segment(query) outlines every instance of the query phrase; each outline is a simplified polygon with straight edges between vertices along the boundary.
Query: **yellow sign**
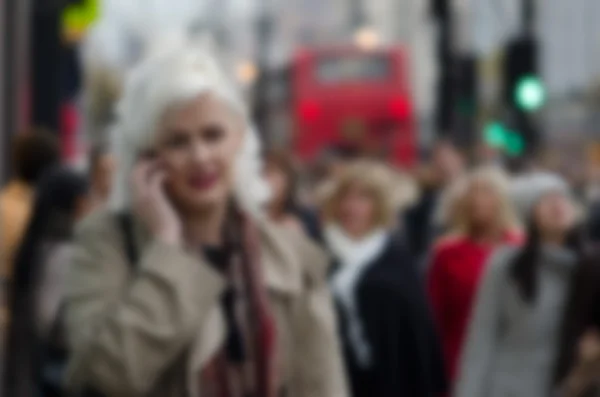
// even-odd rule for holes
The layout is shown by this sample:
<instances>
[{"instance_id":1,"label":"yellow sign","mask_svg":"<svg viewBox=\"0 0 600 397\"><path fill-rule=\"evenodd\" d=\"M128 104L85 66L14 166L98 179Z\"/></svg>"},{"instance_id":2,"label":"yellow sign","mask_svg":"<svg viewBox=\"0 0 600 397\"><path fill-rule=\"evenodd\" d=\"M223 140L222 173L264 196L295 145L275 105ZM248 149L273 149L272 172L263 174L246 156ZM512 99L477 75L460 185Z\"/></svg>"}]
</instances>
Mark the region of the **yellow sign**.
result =
<instances>
[{"instance_id":1,"label":"yellow sign","mask_svg":"<svg viewBox=\"0 0 600 397\"><path fill-rule=\"evenodd\" d=\"M64 37L67 41L72 42L78 41L92 23L94 23L98 18L100 14L100 0L84 0L79 4L68 5L63 12L62 17L62 28Z\"/></svg>"}]
</instances>

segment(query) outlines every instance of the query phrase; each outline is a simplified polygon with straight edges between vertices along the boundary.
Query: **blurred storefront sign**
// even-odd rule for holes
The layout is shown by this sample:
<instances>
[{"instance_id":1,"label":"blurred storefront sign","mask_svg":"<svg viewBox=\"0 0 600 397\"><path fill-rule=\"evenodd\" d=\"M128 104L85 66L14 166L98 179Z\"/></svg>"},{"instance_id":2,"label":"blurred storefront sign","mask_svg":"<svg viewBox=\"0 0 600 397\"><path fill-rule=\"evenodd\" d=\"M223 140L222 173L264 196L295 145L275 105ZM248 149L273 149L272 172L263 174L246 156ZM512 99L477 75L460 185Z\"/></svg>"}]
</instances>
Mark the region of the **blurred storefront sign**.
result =
<instances>
[{"instance_id":1,"label":"blurred storefront sign","mask_svg":"<svg viewBox=\"0 0 600 397\"><path fill-rule=\"evenodd\" d=\"M82 0L80 3L70 4L64 10L61 17L62 23L63 36L67 42L75 42L79 41L87 30L98 18L100 14L100 0Z\"/></svg>"}]
</instances>

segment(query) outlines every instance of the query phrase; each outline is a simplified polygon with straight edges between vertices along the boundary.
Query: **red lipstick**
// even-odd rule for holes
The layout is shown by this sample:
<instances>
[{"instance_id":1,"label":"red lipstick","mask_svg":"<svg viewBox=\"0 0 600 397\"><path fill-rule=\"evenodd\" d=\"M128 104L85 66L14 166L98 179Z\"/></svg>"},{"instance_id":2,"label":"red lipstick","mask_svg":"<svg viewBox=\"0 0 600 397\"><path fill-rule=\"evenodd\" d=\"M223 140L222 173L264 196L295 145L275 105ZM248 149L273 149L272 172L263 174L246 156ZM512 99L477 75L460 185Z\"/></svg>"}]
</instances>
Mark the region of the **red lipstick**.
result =
<instances>
[{"instance_id":1,"label":"red lipstick","mask_svg":"<svg viewBox=\"0 0 600 397\"><path fill-rule=\"evenodd\" d=\"M189 186L197 190L206 190L211 188L218 182L219 178L217 174L210 174L208 175L195 175L189 178L188 181Z\"/></svg>"}]
</instances>

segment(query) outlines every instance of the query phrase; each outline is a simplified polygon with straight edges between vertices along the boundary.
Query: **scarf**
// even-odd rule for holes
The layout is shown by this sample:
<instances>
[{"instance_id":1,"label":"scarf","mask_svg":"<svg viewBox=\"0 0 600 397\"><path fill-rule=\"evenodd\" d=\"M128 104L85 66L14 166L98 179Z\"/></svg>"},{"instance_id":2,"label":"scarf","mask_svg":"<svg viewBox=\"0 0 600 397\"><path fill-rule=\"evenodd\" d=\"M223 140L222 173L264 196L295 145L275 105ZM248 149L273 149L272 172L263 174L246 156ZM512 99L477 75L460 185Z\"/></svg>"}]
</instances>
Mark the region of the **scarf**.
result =
<instances>
[{"instance_id":1,"label":"scarf","mask_svg":"<svg viewBox=\"0 0 600 397\"><path fill-rule=\"evenodd\" d=\"M376 230L360 240L355 240L351 238L337 226L328 226L325 231L325 239L329 248L340 264L340 268L333 276L331 280L331 286L333 294L344 312L347 319L348 325L345 331L352 351L359 366L367 369L371 364L371 348L364 334L364 330L357 306L356 297L356 288L360 278L377 257L383 252L389 239L389 234L384 230Z\"/></svg>"},{"instance_id":2,"label":"scarf","mask_svg":"<svg viewBox=\"0 0 600 397\"><path fill-rule=\"evenodd\" d=\"M203 397L275 397L277 393L275 378L276 338L275 322L270 309L261 266L258 237L259 233L251 219L240 213L235 213L229 225L228 239L232 252L225 267L220 269L229 281L229 287L223 297L222 301L228 326L226 342L222 348L202 371L200 383Z\"/></svg>"}]
</instances>

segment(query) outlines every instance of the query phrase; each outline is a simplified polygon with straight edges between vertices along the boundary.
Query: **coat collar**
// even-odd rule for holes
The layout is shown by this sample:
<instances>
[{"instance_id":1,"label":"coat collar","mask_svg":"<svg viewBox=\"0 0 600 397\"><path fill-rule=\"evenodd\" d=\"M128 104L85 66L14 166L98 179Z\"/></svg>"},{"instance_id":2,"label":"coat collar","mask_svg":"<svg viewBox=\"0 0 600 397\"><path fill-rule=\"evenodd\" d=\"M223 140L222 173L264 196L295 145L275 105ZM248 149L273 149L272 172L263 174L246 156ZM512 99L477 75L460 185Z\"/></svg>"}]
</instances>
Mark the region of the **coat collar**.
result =
<instances>
[{"instance_id":1,"label":"coat collar","mask_svg":"<svg viewBox=\"0 0 600 397\"><path fill-rule=\"evenodd\" d=\"M381 255L382 252L386 247L390 236L388 231L383 229L377 229L360 239L354 239L349 236L338 226L333 224L326 226L324 235L327 245L336 258L346 267L364 266L371 262Z\"/></svg>"},{"instance_id":2,"label":"coat collar","mask_svg":"<svg viewBox=\"0 0 600 397\"><path fill-rule=\"evenodd\" d=\"M264 219L254 219L259 236L261 261L263 265L263 271L266 287L275 292L290 295L296 295L301 291L302 285L302 265L300 262L300 254L310 258L314 253L310 252L295 253L294 244L285 237L288 233L282 236L282 231L276 226ZM137 219L134 222L134 228L138 246L142 247L146 245L151 241L152 237L148 230L144 226L142 222Z\"/></svg>"},{"instance_id":3,"label":"coat collar","mask_svg":"<svg viewBox=\"0 0 600 397\"><path fill-rule=\"evenodd\" d=\"M310 256L311 252L295 252L293 244L281 235L281 230L264 219L256 221L257 228L260 235L261 248L261 252L265 282L268 288L281 293L292 294L297 294L301 291L302 285L302 265L300 262L300 256L304 254Z\"/></svg>"}]
</instances>

